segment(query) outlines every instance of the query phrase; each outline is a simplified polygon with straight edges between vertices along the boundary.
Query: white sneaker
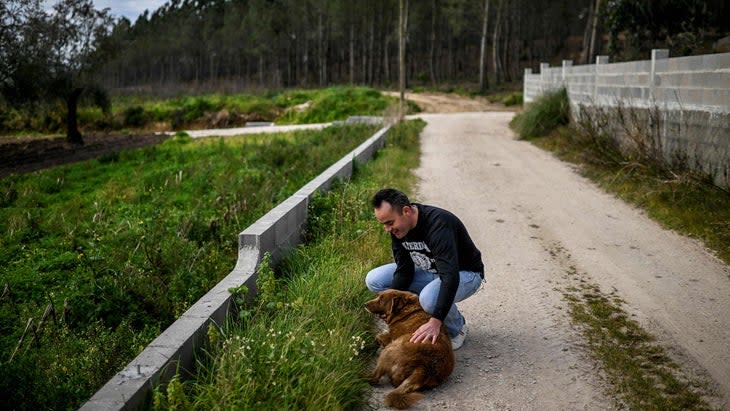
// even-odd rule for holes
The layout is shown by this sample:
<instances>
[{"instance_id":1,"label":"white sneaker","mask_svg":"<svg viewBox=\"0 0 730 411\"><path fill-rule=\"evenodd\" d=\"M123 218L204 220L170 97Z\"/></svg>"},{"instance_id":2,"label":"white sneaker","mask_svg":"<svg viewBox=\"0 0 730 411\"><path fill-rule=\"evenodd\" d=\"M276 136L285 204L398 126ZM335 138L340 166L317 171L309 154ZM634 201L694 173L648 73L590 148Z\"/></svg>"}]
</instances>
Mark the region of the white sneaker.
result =
<instances>
[{"instance_id":1,"label":"white sneaker","mask_svg":"<svg viewBox=\"0 0 730 411\"><path fill-rule=\"evenodd\" d=\"M462 328L460 332L455 336L451 337L452 349L455 351L459 349L463 344L465 340L466 336L468 332L466 323L465 323Z\"/></svg>"}]
</instances>

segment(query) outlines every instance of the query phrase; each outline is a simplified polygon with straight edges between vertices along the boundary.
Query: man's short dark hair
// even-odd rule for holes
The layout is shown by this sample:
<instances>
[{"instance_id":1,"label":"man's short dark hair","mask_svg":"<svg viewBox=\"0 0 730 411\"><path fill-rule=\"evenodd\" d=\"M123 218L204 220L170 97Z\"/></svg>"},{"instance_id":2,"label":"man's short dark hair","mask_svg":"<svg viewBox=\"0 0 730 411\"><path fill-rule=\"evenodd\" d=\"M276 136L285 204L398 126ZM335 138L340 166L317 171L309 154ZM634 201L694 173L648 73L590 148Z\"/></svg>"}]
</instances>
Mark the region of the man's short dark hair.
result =
<instances>
[{"instance_id":1,"label":"man's short dark hair","mask_svg":"<svg viewBox=\"0 0 730 411\"><path fill-rule=\"evenodd\" d=\"M376 209L380 208L383 202L388 202L398 214L401 214L403 206L410 206L411 204L407 196L401 191L391 188L386 188L378 191L372 198L372 206Z\"/></svg>"}]
</instances>

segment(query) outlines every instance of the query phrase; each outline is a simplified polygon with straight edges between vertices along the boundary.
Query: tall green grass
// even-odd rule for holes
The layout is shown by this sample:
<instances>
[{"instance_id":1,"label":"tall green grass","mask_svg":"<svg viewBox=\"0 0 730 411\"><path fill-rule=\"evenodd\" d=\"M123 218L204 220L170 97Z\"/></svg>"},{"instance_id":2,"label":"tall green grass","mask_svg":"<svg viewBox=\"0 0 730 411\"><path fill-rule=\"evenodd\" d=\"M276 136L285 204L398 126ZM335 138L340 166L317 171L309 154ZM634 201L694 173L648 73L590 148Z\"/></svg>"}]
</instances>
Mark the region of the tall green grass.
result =
<instances>
[{"instance_id":1,"label":"tall green grass","mask_svg":"<svg viewBox=\"0 0 730 411\"><path fill-rule=\"evenodd\" d=\"M401 124L390 133L386 146L373 161L357 169L350 183L336 184L331 191L315 198L310 207L305 242L287 257L275 274L264 264L259 272L257 300L246 305L221 328L210 328L208 350L200 356L195 379L181 383L178 379L156 390L152 406L154 410L189 409L233 409L242 410L287 409L332 410L363 408L370 388L366 376L371 355L374 351L371 316L364 309L364 302L371 297L364 284L364 276L370 268L390 260L389 238L373 218L369 198L379 187L394 186L409 191L416 180L410 171L417 166L419 155L417 136L425 123L418 121Z\"/></svg>"},{"instance_id":2,"label":"tall green grass","mask_svg":"<svg viewBox=\"0 0 730 411\"><path fill-rule=\"evenodd\" d=\"M568 123L570 118L570 106L565 88L552 92L546 93L527 106L524 111L515 116L510 124L520 137L524 139L535 137L540 137L545 135L557 127Z\"/></svg>"},{"instance_id":3,"label":"tall green grass","mask_svg":"<svg viewBox=\"0 0 730 411\"><path fill-rule=\"evenodd\" d=\"M4 365L0 371L0 409L72 408L79 405L199 297L231 270L236 261L238 232L374 133L375 127L332 127L321 131L195 140L179 137L158 145L28 174L0 179L0 290L8 286L0 301L0 357ZM37 326L48 305L55 307L55 320L49 317L31 345L32 333L28 334L13 360L9 360L30 317Z\"/></svg>"}]
</instances>

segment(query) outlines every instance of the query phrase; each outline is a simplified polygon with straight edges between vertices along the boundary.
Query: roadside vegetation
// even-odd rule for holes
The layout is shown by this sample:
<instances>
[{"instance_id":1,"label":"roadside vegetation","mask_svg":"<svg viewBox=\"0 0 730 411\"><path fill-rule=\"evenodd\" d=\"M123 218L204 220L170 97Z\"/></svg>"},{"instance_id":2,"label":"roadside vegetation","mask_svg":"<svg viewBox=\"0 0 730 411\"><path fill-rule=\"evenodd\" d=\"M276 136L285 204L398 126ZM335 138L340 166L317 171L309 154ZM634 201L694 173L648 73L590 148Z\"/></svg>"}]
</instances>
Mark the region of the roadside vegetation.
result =
<instances>
[{"instance_id":1,"label":"roadside vegetation","mask_svg":"<svg viewBox=\"0 0 730 411\"><path fill-rule=\"evenodd\" d=\"M182 134L155 146L112 154L93 160L0 179L0 354L3 365L0 375L0 409L76 408L147 345L152 339L233 268L237 254L237 233L375 132L375 126L334 126L320 131L193 140Z\"/></svg>"},{"instance_id":2,"label":"roadside vegetation","mask_svg":"<svg viewBox=\"0 0 730 411\"><path fill-rule=\"evenodd\" d=\"M556 154L560 158L578 165L581 173L609 192L647 211L648 215L667 228L701 240L723 260L730 264L730 193L712 184L711 179L689 171L682 163L667 163L653 154L647 141L651 135L633 135L635 150L622 149L610 132L594 124L605 124L605 112L580 112L577 122L569 123L570 109L564 89L542 96L514 118L511 124L520 137ZM684 373L655 339L627 314L618 296L606 294L588 280L590 273L579 273L572 267L570 274L574 284L563 291L570 308L573 320L580 326L595 357L602 363L617 393L633 409L710 409L701 396L702 386Z\"/></svg>"},{"instance_id":3,"label":"roadside vegetation","mask_svg":"<svg viewBox=\"0 0 730 411\"><path fill-rule=\"evenodd\" d=\"M155 410L196 409L226 409L249 410L274 409L361 409L367 401L370 388L366 377L375 348L371 315L363 309L365 301L371 297L364 284L364 274L375 265L384 263L390 258L388 237L373 219L368 198L382 186L395 186L410 192L416 180L409 171L418 166L418 136L425 123L419 120L396 125L388 137L386 146L378 152L374 160L356 169L350 182L335 184L329 192L318 195L310 205L305 241L282 262L275 272L265 263L261 265L257 280L258 294L254 302L239 300L239 307L222 327L210 326L207 349L198 355L196 376L184 382L177 378L155 390L151 407ZM246 290L231 290L244 296Z\"/></svg>"},{"instance_id":4,"label":"roadside vegetation","mask_svg":"<svg viewBox=\"0 0 730 411\"><path fill-rule=\"evenodd\" d=\"M130 132L242 126L250 122L274 122L278 124L295 124L328 122L345 119L353 115L380 115L391 104L396 102L395 98L385 96L372 88L343 86L318 89L289 90L256 94L208 94L167 98L131 96L116 96L111 98L107 110L103 110L90 99L81 101L78 111L79 129L84 132ZM14 107L0 102L0 134L27 136L40 133L53 134L65 131L66 108L62 105L46 105ZM418 109L411 106L412 111Z\"/></svg>"}]
</instances>

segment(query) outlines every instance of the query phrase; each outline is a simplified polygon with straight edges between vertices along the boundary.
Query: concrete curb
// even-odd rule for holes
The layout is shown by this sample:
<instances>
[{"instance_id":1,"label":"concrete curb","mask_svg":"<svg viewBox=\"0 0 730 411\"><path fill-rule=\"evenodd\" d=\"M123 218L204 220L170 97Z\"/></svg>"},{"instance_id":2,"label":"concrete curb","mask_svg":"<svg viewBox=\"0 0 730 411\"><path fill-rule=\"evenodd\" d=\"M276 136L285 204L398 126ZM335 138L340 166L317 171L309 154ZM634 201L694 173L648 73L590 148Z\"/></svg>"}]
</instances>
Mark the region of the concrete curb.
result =
<instances>
[{"instance_id":1,"label":"concrete curb","mask_svg":"<svg viewBox=\"0 0 730 411\"><path fill-rule=\"evenodd\" d=\"M79 410L133 410L142 406L148 394L157 383L169 380L178 371L190 370L193 364L195 351L206 339L207 328L211 321L222 324L229 309L231 299L230 288L246 285L251 295L255 294L256 270L265 252L271 253L273 262L279 261L286 251L300 242L302 229L307 219L308 203L317 191L329 189L335 179L347 179L351 176L354 162L364 163L370 160L376 151L382 147L390 126L385 126L375 134L239 234L238 260L233 270L156 338L133 360L121 371L113 377L82 406Z\"/></svg>"}]
</instances>

